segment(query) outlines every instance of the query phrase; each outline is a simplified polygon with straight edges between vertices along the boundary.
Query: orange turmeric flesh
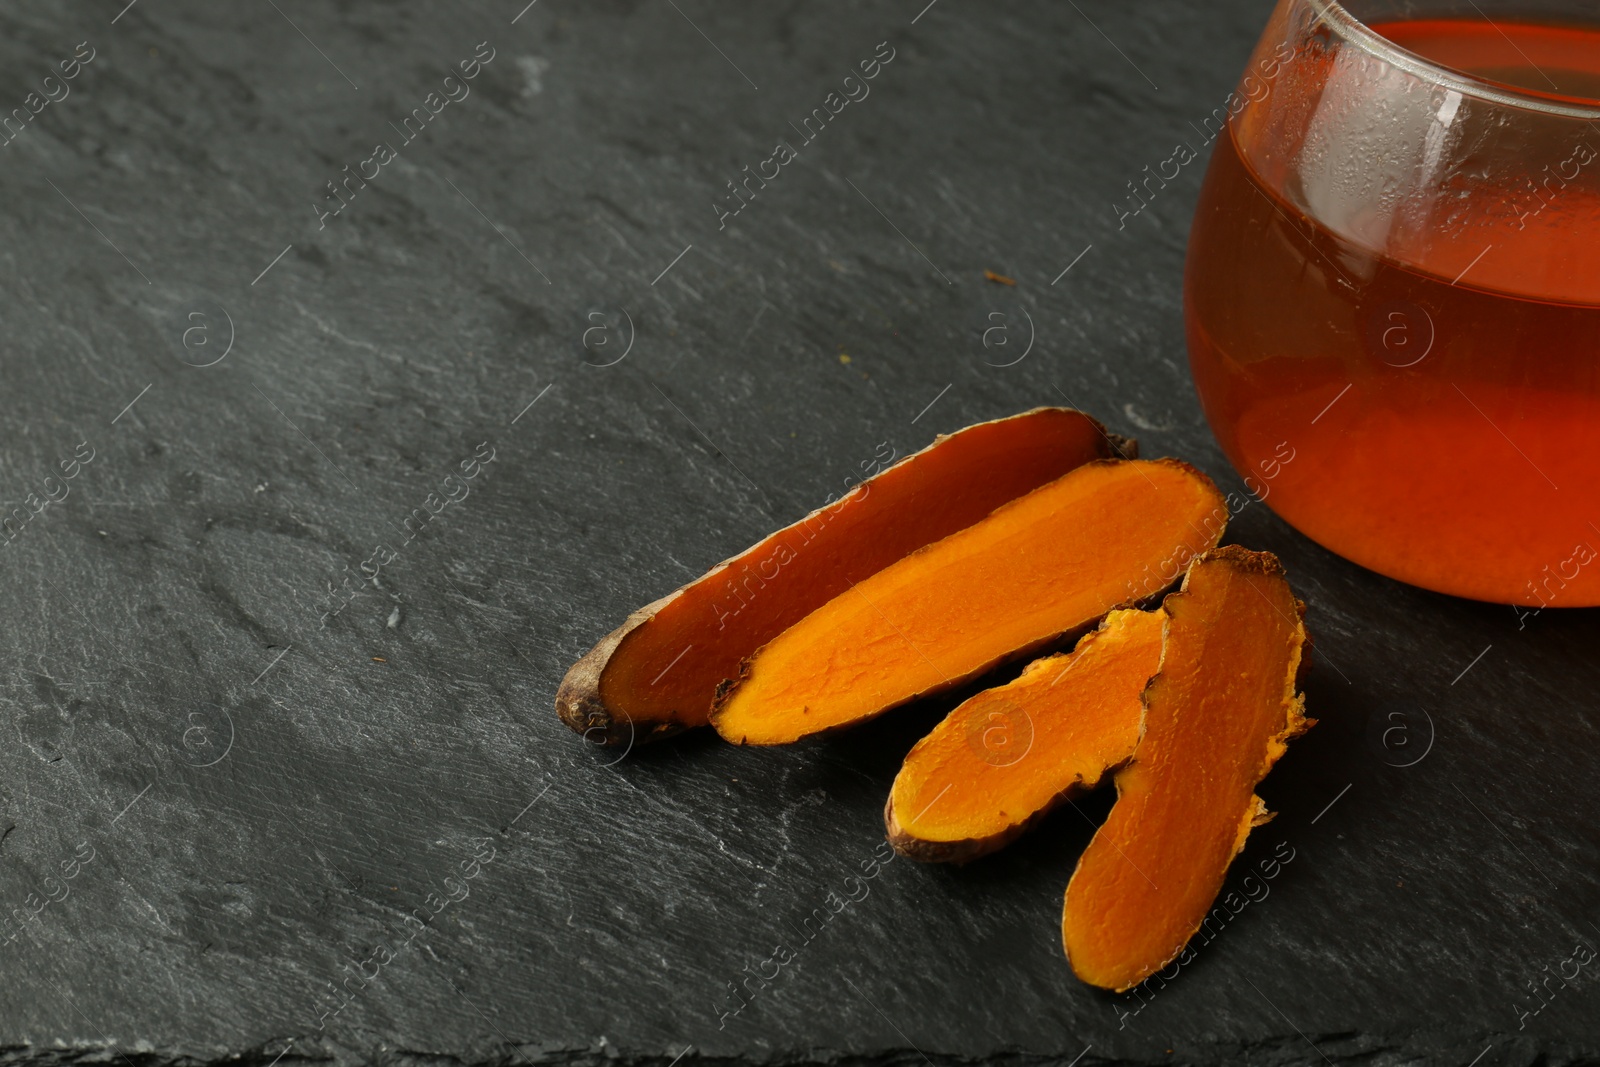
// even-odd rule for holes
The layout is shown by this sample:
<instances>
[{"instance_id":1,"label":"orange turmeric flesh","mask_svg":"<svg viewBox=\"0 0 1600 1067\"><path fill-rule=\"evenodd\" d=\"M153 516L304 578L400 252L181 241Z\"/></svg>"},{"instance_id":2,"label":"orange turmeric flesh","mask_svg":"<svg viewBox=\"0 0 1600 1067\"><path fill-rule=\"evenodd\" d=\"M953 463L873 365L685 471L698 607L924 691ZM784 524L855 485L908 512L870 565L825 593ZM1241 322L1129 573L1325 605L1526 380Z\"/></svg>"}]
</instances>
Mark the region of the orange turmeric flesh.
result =
<instances>
[{"instance_id":1,"label":"orange turmeric flesh","mask_svg":"<svg viewBox=\"0 0 1600 1067\"><path fill-rule=\"evenodd\" d=\"M1062 925L1065 951L1077 976L1089 984L1118 991L1129 989L1175 958L1202 924L1251 828L1269 818L1254 789L1285 749L1286 742L1312 724L1302 715L1303 699L1295 694L1297 674L1308 640L1302 621L1303 605L1292 595L1276 557L1229 545L1192 562L1180 591L1165 598L1166 630L1160 668L1146 689L1144 731L1131 762L1116 774L1118 801L1082 856L1066 891Z\"/></svg>"},{"instance_id":2,"label":"orange turmeric flesh","mask_svg":"<svg viewBox=\"0 0 1600 1067\"><path fill-rule=\"evenodd\" d=\"M1013 683L980 692L960 705L911 750L894 782L885 813L888 839L900 854L924 861L963 862L999 849L1022 832L1032 818L1048 810L1062 796L1093 788L1109 770L1127 762L1136 748L1143 716L1141 694L1160 661L1165 616L1161 613L1121 609L1113 612L1070 653L1035 660Z\"/></svg>"},{"instance_id":3,"label":"orange turmeric flesh","mask_svg":"<svg viewBox=\"0 0 1600 1067\"><path fill-rule=\"evenodd\" d=\"M769 640L835 596L911 552L981 520L994 509L1091 460L1133 453L1135 443L1109 435L1095 419L1071 409L1040 408L1012 417L970 426L879 472L833 502L721 564L696 581L637 611L570 669L555 698L558 714L570 727L593 741L619 745L647 741L707 722L718 684L737 675L741 662Z\"/></svg>"},{"instance_id":4,"label":"orange turmeric flesh","mask_svg":"<svg viewBox=\"0 0 1600 1067\"><path fill-rule=\"evenodd\" d=\"M1097 461L1085 465L998 509L986 519L894 563L851 587L773 639L746 663L740 680L721 693L712 723L724 738L740 744L779 744L866 719L921 695L947 688L1086 628L1114 608L1128 606L1165 587L1167 580L1150 578L1175 558L1187 559L1214 546L1228 513L1215 487L1202 473L1173 459L1152 461Z\"/></svg>"}]
</instances>

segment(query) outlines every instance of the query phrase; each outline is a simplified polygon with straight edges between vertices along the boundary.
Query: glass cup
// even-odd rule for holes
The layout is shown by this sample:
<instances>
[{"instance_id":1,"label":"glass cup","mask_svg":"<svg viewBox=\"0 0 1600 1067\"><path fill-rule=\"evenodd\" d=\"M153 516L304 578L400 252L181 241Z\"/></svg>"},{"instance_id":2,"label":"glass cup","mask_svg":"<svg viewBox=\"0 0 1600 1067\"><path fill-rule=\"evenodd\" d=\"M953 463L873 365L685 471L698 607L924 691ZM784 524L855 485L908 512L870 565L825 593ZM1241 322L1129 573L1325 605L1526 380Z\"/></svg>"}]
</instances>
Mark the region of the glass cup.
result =
<instances>
[{"instance_id":1,"label":"glass cup","mask_svg":"<svg viewBox=\"0 0 1600 1067\"><path fill-rule=\"evenodd\" d=\"M1306 536L1358 564L1405 582L1464 597L1536 607L1600 605L1600 16L1593 1L1533 5L1474 0L1420 4L1403 0L1281 0L1231 100L1196 127L1214 149L1191 232L1185 278L1185 317L1192 373L1211 428L1251 491Z\"/></svg>"}]
</instances>

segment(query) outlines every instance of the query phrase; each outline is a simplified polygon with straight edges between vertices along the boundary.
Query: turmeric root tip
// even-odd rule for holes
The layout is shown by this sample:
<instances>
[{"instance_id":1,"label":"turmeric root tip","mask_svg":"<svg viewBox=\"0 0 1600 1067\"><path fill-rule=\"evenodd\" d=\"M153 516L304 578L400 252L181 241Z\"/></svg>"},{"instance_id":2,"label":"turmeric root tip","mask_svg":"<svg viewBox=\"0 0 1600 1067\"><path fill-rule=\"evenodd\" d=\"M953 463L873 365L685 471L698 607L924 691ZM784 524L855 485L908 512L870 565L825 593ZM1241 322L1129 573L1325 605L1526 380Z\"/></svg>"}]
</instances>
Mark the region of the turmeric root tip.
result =
<instances>
[{"instance_id":1,"label":"turmeric root tip","mask_svg":"<svg viewBox=\"0 0 1600 1067\"><path fill-rule=\"evenodd\" d=\"M1134 453L1137 444L1108 434L1094 418L1066 408L1040 408L1009 418L978 424L939 438L926 449L886 467L832 503L767 538L675 592L637 611L568 670L556 697L556 710L565 723L592 741L621 745L646 741L707 723L718 684L737 675L740 663L768 641L824 603L906 554L981 520L999 506L1090 460ZM881 451L877 459L861 466L869 470L893 460Z\"/></svg>"}]
</instances>

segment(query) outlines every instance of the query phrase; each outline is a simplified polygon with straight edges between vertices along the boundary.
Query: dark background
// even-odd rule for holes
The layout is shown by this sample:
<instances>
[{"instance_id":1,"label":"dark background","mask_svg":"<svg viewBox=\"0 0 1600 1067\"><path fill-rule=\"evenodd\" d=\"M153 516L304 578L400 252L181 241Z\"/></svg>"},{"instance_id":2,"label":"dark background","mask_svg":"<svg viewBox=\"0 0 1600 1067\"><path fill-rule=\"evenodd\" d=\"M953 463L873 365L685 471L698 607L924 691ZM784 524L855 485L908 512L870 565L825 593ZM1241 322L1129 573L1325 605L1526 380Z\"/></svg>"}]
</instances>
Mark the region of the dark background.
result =
<instances>
[{"instance_id":1,"label":"dark background","mask_svg":"<svg viewBox=\"0 0 1600 1067\"><path fill-rule=\"evenodd\" d=\"M1265 3L1160 4L591 2L401 3L28 1L0 12L0 110L17 107L85 40L94 60L0 152L0 320L4 341L0 491L6 511L67 487L0 550L5 743L0 755L0 1017L0 1063L296 1062L951 1063L1600 1063L1600 997L1587 970L1538 1012L1529 984L1595 942L1597 616L1475 605L1399 586L1330 556L1251 503L1231 537L1283 556L1319 642L1308 707L1321 721L1262 787L1279 819L1254 835L1230 882L1286 842L1295 860L1145 1007L1080 986L1059 949L1060 894L1108 798L1065 809L1001 855L957 871L893 861L808 944L797 928L882 842L881 806L901 754L942 709L913 707L847 736L775 751L737 751L703 735L623 755L586 746L556 721L551 700L566 666L627 613L820 503L886 441L902 455L970 422L1069 401L1240 490L1203 421L1184 365L1179 278L1201 161L1119 231L1115 204L1226 98L1269 11ZM722 231L717 199L886 40L896 58ZM409 145L392 128L483 41L495 58ZM484 441L494 457L411 543L396 531ZM804 945L772 985L718 1028L729 986L783 942ZM316 203L382 140L400 155L319 230ZM399 554L351 599L330 593L383 543ZM81 443L95 456L70 482L46 481Z\"/></svg>"}]
</instances>

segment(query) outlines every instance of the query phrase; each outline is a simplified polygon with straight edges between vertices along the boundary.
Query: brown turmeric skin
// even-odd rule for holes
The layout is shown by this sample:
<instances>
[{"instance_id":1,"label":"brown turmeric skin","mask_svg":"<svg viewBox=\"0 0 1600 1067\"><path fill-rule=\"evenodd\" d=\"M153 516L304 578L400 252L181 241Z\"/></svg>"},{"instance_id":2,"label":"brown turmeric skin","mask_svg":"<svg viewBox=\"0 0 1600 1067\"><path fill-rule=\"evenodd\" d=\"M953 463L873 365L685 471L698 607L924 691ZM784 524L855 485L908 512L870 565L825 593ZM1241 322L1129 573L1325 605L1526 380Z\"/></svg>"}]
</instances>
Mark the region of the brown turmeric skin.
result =
<instances>
[{"instance_id":1,"label":"brown turmeric skin","mask_svg":"<svg viewBox=\"0 0 1600 1067\"><path fill-rule=\"evenodd\" d=\"M1042 407L1013 417L970 426L881 471L840 498L716 567L700 579L634 613L571 668L557 693L556 708L563 722L592 741L622 745L653 740L707 722L718 684L737 676L741 661L811 612L907 554L978 522L997 508L1091 460L1134 453L1135 443L1108 434L1098 422L1079 411Z\"/></svg>"},{"instance_id":2,"label":"brown turmeric skin","mask_svg":"<svg viewBox=\"0 0 1600 1067\"><path fill-rule=\"evenodd\" d=\"M1143 720L1142 692L1159 665L1165 616L1159 612L1121 610L1113 612L1070 653L1035 660L1011 683L979 693L960 705L911 750L894 782L884 816L889 840L900 854L930 862L965 862L1006 845L1060 800L1095 787L1108 771L1126 762L1134 753Z\"/></svg>"},{"instance_id":3,"label":"brown turmeric skin","mask_svg":"<svg viewBox=\"0 0 1600 1067\"><path fill-rule=\"evenodd\" d=\"M1176 554L1186 559L1212 548L1222 531L1227 511L1214 485L1200 472L1175 460L1093 461L999 508L982 521L904 557L852 586L769 641L744 667L739 680L720 694L712 722L724 738L740 744L778 744L859 722L922 695L957 685L1009 659L1025 656L1091 626L1110 610L1138 603L1168 583L1146 589L1138 580Z\"/></svg>"},{"instance_id":4,"label":"brown turmeric skin","mask_svg":"<svg viewBox=\"0 0 1600 1067\"><path fill-rule=\"evenodd\" d=\"M1204 920L1251 828L1270 817L1253 790L1284 751L1287 741L1310 727L1295 687L1308 639L1302 620L1304 607L1291 592L1276 557L1228 545L1192 562L1180 591L1167 597L1162 608L1167 616L1160 668L1144 692L1144 730L1130 763L1115 774L1119 800L1081 858L1065 894L1062 926L1064 949L1075 972L1086 983L1118 991L1129 989L1176 957Z\"/></svg>"}]
</instances>

